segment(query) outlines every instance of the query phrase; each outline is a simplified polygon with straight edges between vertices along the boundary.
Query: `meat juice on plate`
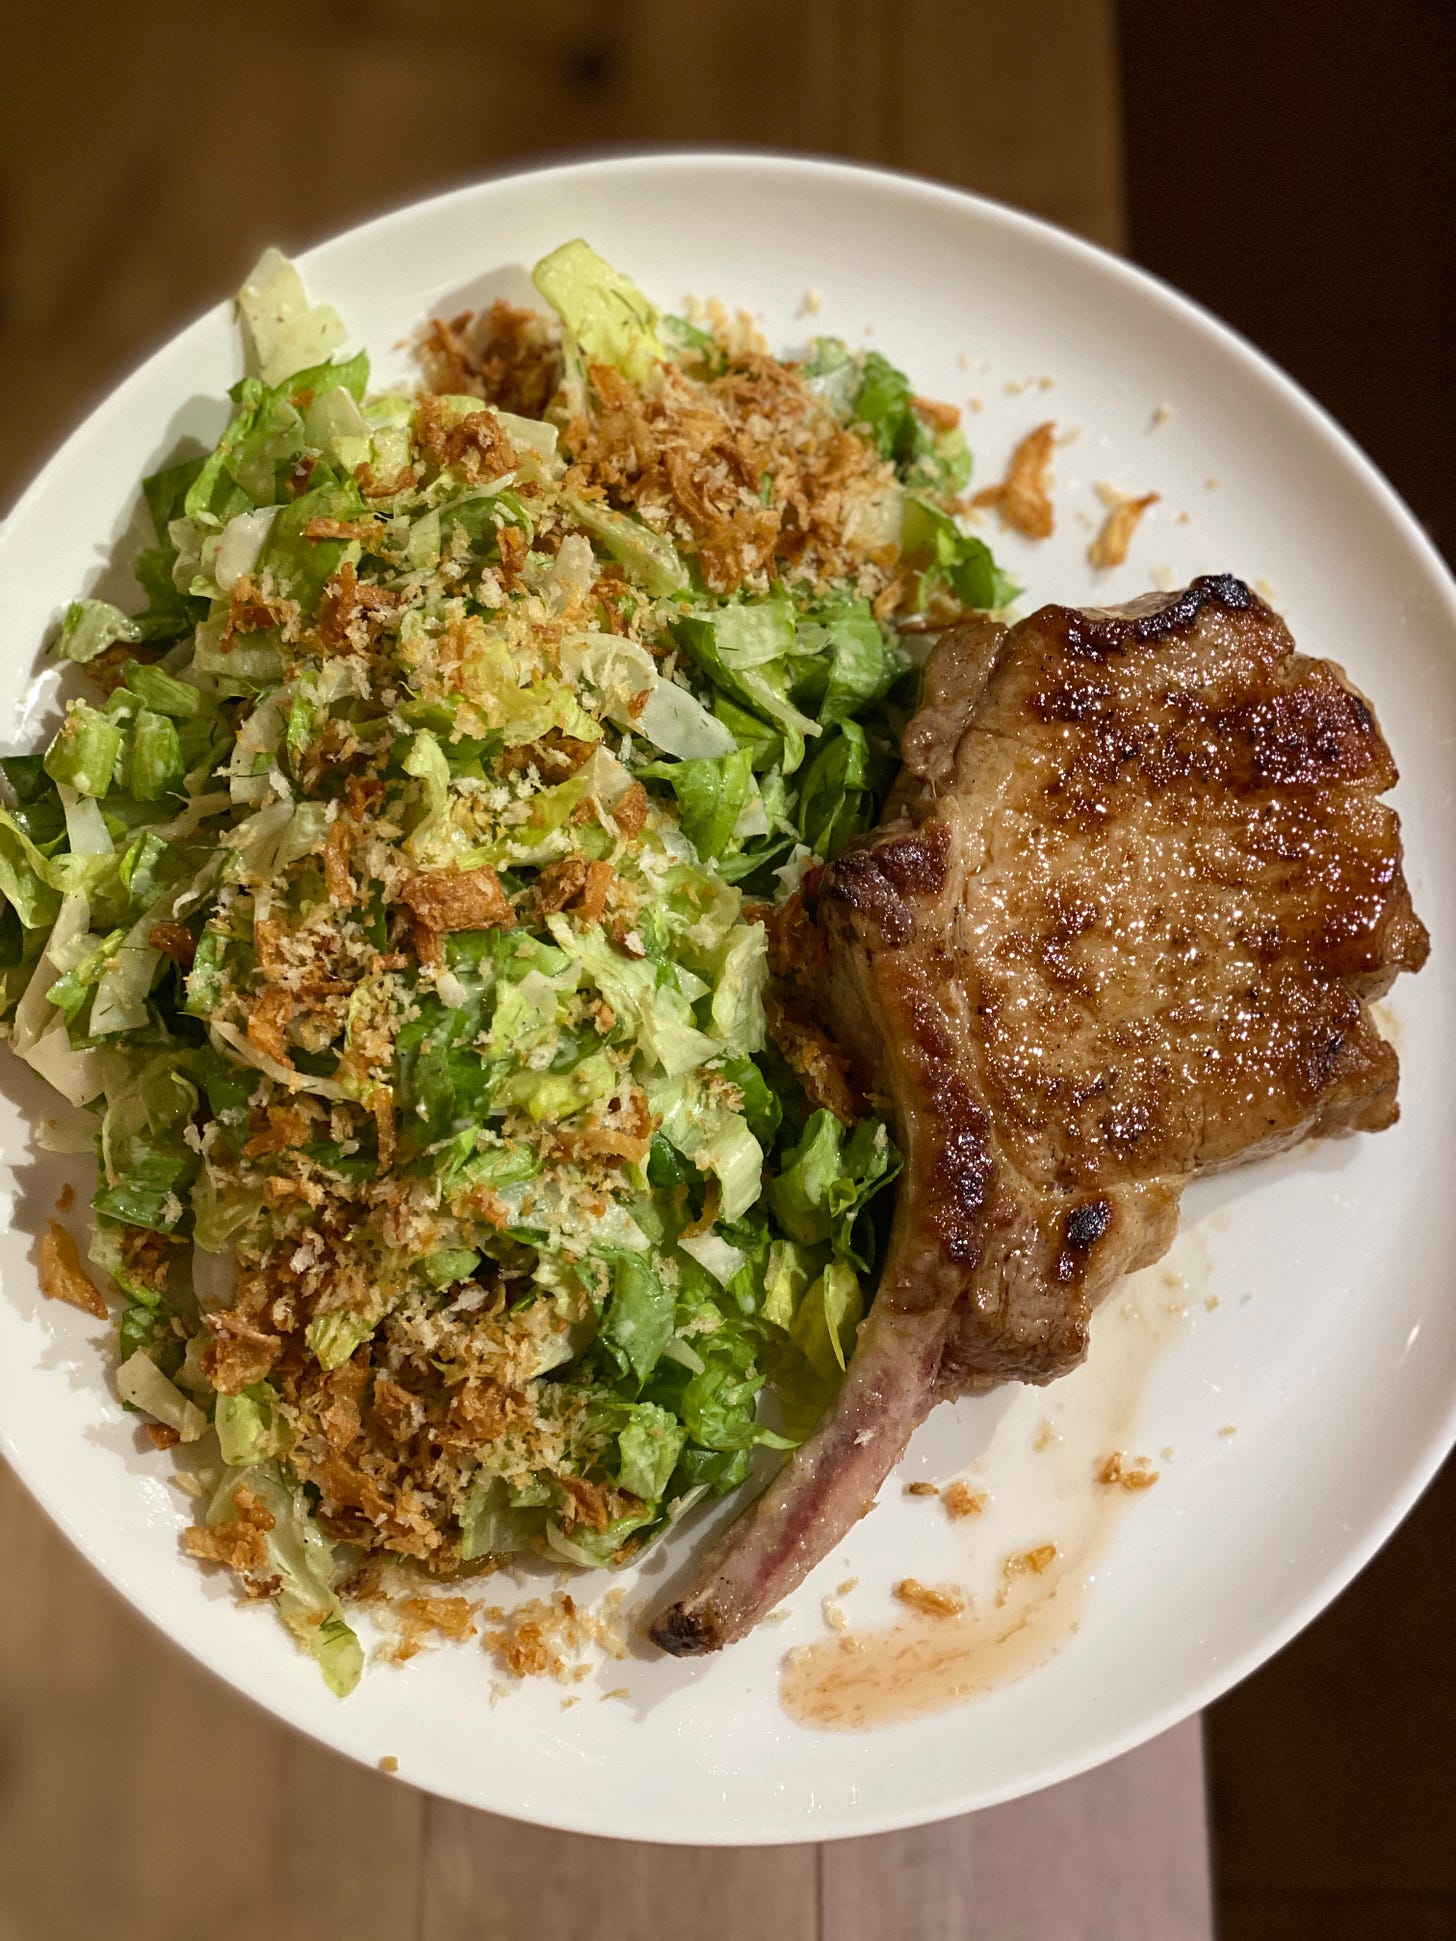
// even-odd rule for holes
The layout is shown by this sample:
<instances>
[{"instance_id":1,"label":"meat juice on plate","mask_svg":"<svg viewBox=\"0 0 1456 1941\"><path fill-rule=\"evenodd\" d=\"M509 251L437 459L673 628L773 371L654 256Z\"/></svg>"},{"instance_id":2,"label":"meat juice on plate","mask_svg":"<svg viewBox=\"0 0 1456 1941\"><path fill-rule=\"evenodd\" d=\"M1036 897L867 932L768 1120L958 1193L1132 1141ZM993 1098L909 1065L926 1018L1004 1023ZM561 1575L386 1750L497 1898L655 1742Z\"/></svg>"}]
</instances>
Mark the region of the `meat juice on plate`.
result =
<instances>
[{"instance_id":1,"label":"meat juice on plate","mask_svg":"<svg viewBox=\"0 0 1456 1941\"><path fill-rule=\"evenodd\" d=\"M1209 1258L1197 1228L1183 1232L1165 1260L1131 1277L1093 1320L1090 1352L1082 1367L1047 1389L1023 1387L997 1424L989 1444L966 1473L971 1487L987 1497L985 1512L953 1521L957 1579L966 1601L958 1615L930 1615L912 1610L895 1624L843 1631L787 1653L780 1680L780 1704L795 1722L818 1729L853 1730L896 1724L982 1695L1043 1666L1077 1633L1094 1574L1124 1512L1143 1495L1136 1464L1145 1382L1156 1357L1183 1331L1189 1300L1203 1298ZM1120 1455L1130 1471L1124 1484L1101 1480L1110 1457ZM944 1430L964 1434L963 1423L945 1420ZM925 1515L944 1514L927 1496Z\"/></svg>"}]
</instances>

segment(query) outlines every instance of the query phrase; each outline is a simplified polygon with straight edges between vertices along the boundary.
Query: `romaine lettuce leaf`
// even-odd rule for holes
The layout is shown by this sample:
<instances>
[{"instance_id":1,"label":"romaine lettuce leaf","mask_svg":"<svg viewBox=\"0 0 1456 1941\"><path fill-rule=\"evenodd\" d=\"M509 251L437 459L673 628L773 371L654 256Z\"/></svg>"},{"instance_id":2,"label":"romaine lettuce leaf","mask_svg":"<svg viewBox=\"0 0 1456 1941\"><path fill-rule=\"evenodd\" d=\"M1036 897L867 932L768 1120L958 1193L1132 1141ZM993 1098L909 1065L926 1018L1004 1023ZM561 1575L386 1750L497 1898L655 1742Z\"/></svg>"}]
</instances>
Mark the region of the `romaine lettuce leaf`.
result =
<instances>
[{"instance_id":1,"label":"romaine lettuce leaf","mask_svg":"<svg viewBox=\"0 0 1456 1941\"><path fill-rule=\"evenodd\" d=\"M563 321L587 363L609 365L637 384L646 380L654 363L662 361L667 353L658 332L658 314L639 289L604 260L581 239L564 244L537 263L532 273L533 283Z\"/></svg>"}]
</instances>

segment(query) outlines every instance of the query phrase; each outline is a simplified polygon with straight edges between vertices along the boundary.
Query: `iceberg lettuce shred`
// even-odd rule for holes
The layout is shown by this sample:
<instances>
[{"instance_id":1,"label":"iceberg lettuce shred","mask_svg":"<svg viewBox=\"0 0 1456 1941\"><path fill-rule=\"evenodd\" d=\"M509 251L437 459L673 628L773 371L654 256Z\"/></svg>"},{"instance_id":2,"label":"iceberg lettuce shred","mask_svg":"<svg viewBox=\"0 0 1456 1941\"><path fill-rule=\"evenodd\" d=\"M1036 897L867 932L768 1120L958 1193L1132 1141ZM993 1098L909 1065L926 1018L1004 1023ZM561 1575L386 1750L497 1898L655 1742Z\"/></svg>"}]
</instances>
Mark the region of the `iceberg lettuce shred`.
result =
<instances>
[{"instance_id":1,"label":"iceberg lettuce shred","mask_svg":"<svg viewBox=\"0 0 1456 1941\"><path fill-rule=\"evenodd\" d=\"M135 612L91 596L67 606L52 645L76 689L47 748L0 760L0 975L12 1047L68 1099L97 1148L91 1257L119 1292L117 1393L166 1442L194 1444L216 1479L197 1554L232 1565L345 1695L364 1663L340 1596L367 1552L414 1561L439 1577L531 1551L584 1568L625 1563L707 1495L731 1493L806 1434L841 1378L874 1287L900 1158L885 1123L845 1086L832 1095L780 1026L793 977L772 943L786 900L880 817L926 631L1015 593L956 513L971 462L962 435L882 356L821 338L801 365L778 364L736 326L670 317L579 239L535 267L549 317L509 309L434 330L430 389L372 387L369 362L284 256L267 251L238 296L246 362L206 453L179 456L141 484L152 537L135 557Z\"/></svg>"}]
</instances>

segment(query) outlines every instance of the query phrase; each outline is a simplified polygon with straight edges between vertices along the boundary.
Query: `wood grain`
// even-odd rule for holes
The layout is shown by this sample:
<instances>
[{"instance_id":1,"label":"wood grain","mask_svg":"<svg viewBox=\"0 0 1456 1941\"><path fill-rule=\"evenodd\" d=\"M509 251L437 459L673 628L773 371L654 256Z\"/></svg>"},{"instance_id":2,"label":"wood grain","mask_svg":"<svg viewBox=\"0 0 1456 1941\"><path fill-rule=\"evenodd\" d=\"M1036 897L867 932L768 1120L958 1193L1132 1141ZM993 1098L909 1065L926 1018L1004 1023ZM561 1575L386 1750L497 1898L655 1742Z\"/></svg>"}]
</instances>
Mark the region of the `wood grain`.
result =
<instances>
[{"instance_id":1,"label":"wood grain","mask_svg":"<svg viewBox=\"0 0 1456 1941\"><path fill-rule=\"evenodd\" d=\"M0 120L0 388L7 415L0 493L13 488L57 437L152 344L229 291L266 241L297 248L377 211L546 151L607 144L738 143L837 153L923 172L1012 201L1116 247L1123 238L1112 0L975 0L947 7L934 0L743 0L731 9L696 0L640 0L632 9L568 0L528 7L463 0L417 0L408 8L362 0L300 8L280 0L206 9L160 0L138 15L84 3L8 10L5 32L6 113Z\"/></svg>"},{"instance_id":2,"label":"wood grain","mask_svg":"<svg viewBox=\"0 0 1456 1941\"><path fill-rule=\"evenodd\" d=\"M821 1933L835 1941L878 1941L907 1932L918 1941L952 1941L983 1935L996 1941L1210 1941L1213 1934L1199 1728L1196 1719L1091 1774L1006 1806L927 1828L824 1848ZM902 1926L913 1907L914 1929Z\"/></svg>"},{"instance_id":3,"label":"wood grain","mask_svg":"<svg viewBox=\"0 0 1456 1941\"><path fill-rule=\"evenodd\" d=\"M464 0L202 8L164 0L139 12L87 4L10 10L5 27L6 116L0 118L0 502L7 501L50 445L157 340L233 287L265 241L298 247L369 214L533 154L579 146L731 142L841 154L943 177L1027 208L1116 247L1123 237L1113 1L743 0L733 9L689 0L549 0L532 8ZM349 1936L351 1941L650 1937L700 1928L723 1940L858 1941L858 1937L1145 1935L1171 1941L1209 1934L1197 1726L1074 1784L973 1820L868 1842L747 1852L612 1845L519 1826L433 1801L331 1756L228 1692L146 1627L68 1548L10 1477L0 1474L0 1941L166 1941Z\"/></svg>"},{"instance_id":4,"label":"wood grain","mask_svg":"<svg viewBox=\"0 0 1456 1941\"><path fill-rule=\"evenodd\" d=\"M420 1794L340 1759L235 1695L151 1629L79 1558L7 1471L0 1468L0 1541L5 1593L0 1606L0 1941L195 1941L200 1932L230 1940L256 1934L260 1907L266 1906L269 1941L314 1941L334 1933L354 1941L396 1941L415 1934L426 1801Z\"/></svg>"},{"instance_id":5,"label":"wood grain","mask_svg":"<svg viewBox=\"0 0 1456 1941\"><path fill-rule=\"evenodd\" d=\"M438 1802L430 1810L423 1859L420 1941L480 1941L524 1933L528 1909L530 1941L643 1941L672 1934L707 1934L720 1941L818 1941L816 1849L811 1846L758 1849L672 1848L603 1841L527 1827Z\"/></svg>"}]
</instances>

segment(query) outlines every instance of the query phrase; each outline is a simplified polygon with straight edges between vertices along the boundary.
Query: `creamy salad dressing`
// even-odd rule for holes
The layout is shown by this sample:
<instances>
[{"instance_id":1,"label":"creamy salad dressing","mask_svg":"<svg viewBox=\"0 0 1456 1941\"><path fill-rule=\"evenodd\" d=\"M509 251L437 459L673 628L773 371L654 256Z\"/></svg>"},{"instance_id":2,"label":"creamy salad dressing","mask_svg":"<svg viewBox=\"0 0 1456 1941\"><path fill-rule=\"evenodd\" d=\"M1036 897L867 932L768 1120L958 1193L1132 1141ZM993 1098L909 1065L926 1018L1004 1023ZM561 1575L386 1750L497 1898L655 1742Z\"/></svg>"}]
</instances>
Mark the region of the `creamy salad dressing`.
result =
<instances>
[{"instance_id":1,"label":"creamy salad dressing","mask_svg":"<svg viewBox=\"0 0 1456 1941\"><path fill-rule=\"evenodd\" d=\"M988 1449L969 1469L973 1485L994 1497L1028 1464L1039 1465L1035 1494L1045 1524L1020 1527L1021 1543L1011 1548L976 1516L954 1525L965 1576L979 1579L963 1614L953 1617L907 1616L892 1625L845 1631L787 1653L780 1677L780 1703L795 1722L823 1730L857 1730L900 1723L972 1699L1041 1667L1074 1636L1083 1618L1095 1572L1123 1514L1143 1493L1098 1481L1098 1470L1113 1452L1143 1453L1136 1437L1147 1376L1158 1355L1183 1331L1189 1306L1207 1279L1207 1253L1197 1232L1181 1235L1170 1257L1130 1279L1093 1321L1091 1353L1083 1367L1045 1392L1026 1388L1000 1421ZM1006 1575L1006 1559L1052 1541L1057 1554L1043 1570Z\"/></svg>"}]
</instances>

